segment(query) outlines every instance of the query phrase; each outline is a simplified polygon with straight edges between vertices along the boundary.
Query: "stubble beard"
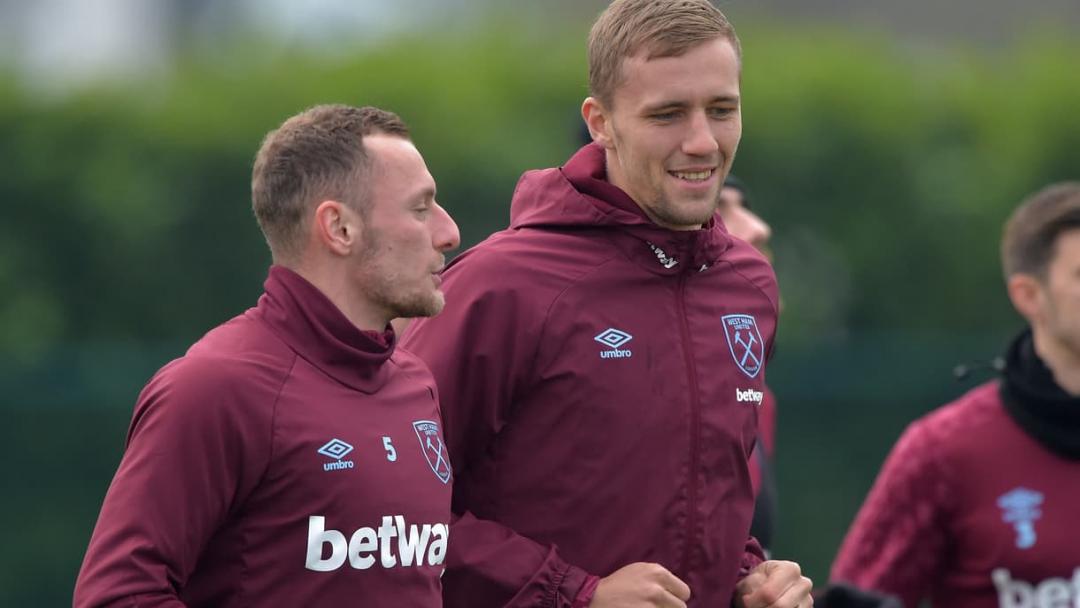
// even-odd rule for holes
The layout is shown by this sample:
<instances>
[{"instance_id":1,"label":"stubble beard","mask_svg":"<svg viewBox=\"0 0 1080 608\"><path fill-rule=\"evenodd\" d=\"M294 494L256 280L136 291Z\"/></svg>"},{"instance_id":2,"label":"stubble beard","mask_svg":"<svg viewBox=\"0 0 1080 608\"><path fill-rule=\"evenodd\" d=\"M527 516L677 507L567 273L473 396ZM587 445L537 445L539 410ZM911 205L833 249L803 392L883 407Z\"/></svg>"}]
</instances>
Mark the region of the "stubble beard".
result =
<instances>
[{"instance_id":1,"label":"stubble beard","mask_svg":"<svg viewBox=\"0 0 1080 608\"><path fill-rule=\"evenodd\" d=\"M393 254L384 251L380 237L372 231L365 231L364 239L370 244L367 253L360 262L367 276L365 289L368 300L379 309L385 311L389 319L402 318L431 317L441 312L445 304L444 295L432 284L427 290L419 286L410 290L402 285L407 282L399 273L388 267L387 258ZM427 280L431 281L430 277L423 276L419 281Z\"/></svg>"},{"instance_id":2,"label":"stubble beard","mask_svg":"<svg viewBox=\"0 0 1080 608\"><path fill-rule=\"evenodd\" d=\"M376 267L368 287L368 294L371 301L381 309L387 311L391 318L405 318L428 317L436 315L443 309L445 302L443 294L433 287L429 289L416 288L411 290L403 289L401 277L395 273L383 272L382 268Z\"/></svg>"},{"instance_id":3,"label":"stubble beard","mask_svg":"<svg viewBox=\"0 0 1080 608\"><path fill-rule=\"evenodd\" d=\"M431 317L438 314L443 309L445 301L441 292L436 291L427 293L414 293L398 298L394 305L396 309L395 318Z\"/></svg>"},{"instance_id":4,"label":"stubble beard","mask_svg":"<svg viewBox=\"0 0 1080 608\"><path fill-rule=\"evenodd\" d=\"M688 209L681 208L679 203L672 203L673 198L655 201L652 210L654 216L666 225L671 226L705 225L711 220L719 208L720 198L719 188L715 195L711 197L711 204L699 213ZM690 203L696 208L700 202L695 200Z\"/></svg>"}]
</instances>

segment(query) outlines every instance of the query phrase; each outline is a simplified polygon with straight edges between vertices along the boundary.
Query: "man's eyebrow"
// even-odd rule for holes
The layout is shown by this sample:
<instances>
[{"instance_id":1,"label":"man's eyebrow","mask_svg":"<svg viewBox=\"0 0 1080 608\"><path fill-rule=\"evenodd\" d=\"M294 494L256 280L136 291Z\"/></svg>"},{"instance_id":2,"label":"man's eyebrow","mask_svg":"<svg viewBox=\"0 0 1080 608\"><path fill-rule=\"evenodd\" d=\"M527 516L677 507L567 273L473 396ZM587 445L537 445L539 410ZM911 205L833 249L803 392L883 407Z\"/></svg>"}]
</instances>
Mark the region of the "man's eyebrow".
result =
<instances>
[{"instance_id":1,"label":"man's eyebrow","mask_svg":"<svg viewBox=\"0 0 1080 608\"><path fill-rule=\"evenodd\" d=\"M691 105L685 101L679 100L666 100L647 105L644 110L647 112L654 112L659 110L684 108ZM708 104L738 104L740 100L739 95L727 95L725 96L715 96L708 101Z\"/></svg>"},{"instance_id":2,"label":"man's eyebrow","mask_svg":"<svg viewBox=\"0 0 1080 608\"><path fill-rule=\"evenodd\" d=\"M669 109L677 109L685 107L689 104L683 101L673 101L663 101L648 105L644 107L645 112L652 112Z\"/></svg>"},{"instance_id":3,"label":"man's eyebrow","mask_svg":"<svg viewBox=\"0 0 1080 608\"><path fill-rule=\"evenodd\" d=\"M432 187L424 187L424 188L416 192L414 196L414 200L421 201L431 201L435 199L436 193L436 188Z\"/></svg>"}]
</instances>

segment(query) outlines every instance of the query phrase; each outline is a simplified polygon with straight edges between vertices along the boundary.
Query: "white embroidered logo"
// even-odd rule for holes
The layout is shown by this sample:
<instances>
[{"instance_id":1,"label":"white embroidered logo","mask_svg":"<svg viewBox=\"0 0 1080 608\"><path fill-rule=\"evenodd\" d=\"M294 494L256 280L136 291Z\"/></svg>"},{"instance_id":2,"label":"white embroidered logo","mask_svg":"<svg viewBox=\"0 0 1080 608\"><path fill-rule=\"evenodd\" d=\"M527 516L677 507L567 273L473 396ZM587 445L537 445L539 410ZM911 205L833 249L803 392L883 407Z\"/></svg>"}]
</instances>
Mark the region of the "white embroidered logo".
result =
<instances>
[{"instance_id":1,"label":"white embroidered logo","mask_svg":"<svg viewBox=\"0 0 1080 608\"><path fill-rule=\"evenodd\" d=\"M763 400L763 392L752 389L747 389L743 390L736 388L736 402L750 402L760 406Z\"/></svg>"},{"instance_id":2,"label":"white embroidered logo","mask_svg":"<svg viewBox=\"0 0 1080 608\"><path fill-rule=\"evenodd\" d=\"M323 465L324 470L328 471L354 468L355 464L352 460L343 461L342 458L355 449L351 445L341 440L334 438L316 451L320 454L336 460L333 462L328 462Z\"/></svg>"},{"instance_id":3,"label":"white embroidered logo","mask_svg":"<svg viewBox=\"0 0 1080 608\"><path fill-rule=\"evenodd\" d=\"M619 347L632 340L632 335L613 328L609 328L594 337L594 340L608 347L608 350L602 350L599 357L605 359L616 358L628 358L632 356L632 352L628 349L620 349Z\"/></svg>"},{"instance_id":4,"label":"white embroidered logo","mask_svg":"<svg viewBox=\"0 0 1080 608\"><path fill-rule=\"evenodd\" d=\"M448 541L449 525L442 523L407 524L403 515L383 516L379 527L360 527L347 537L345 533L326 527L325 516L309 516L309 524L305 565L308 570L319 572L330 572L342 567L347 562L354 569L365 570L377 564L384 568L435 566L444 563ZM327 544L331 555L323 558Z\"/></svg>"},{"instance_id":5,"label":"white embroidered logo","mask_svg":"<svg viewBox=\"0 0 1080 608\"><path fill-rule=\"evenodd\" d=\"M665 269L670 269L678 264L678 260L673 257L667 255L665 251L659 247L651 243L647 244L657 257L658 260Z\"/></svg>"}]
</instances>

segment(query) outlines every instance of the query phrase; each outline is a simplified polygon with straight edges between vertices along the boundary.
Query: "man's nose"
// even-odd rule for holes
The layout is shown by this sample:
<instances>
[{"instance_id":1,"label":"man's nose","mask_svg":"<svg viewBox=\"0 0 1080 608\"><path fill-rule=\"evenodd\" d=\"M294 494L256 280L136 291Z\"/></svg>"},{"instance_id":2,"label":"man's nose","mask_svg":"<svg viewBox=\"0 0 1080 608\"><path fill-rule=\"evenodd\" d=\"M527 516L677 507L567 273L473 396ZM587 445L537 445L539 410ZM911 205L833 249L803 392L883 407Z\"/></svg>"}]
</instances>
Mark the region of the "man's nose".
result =
<instances>
[{"instance_id":1,"label":"man's nose","mask_svg":"<svg viewBox=\"0 0 1080 608\"><path fill-rule=\"evenodd\" d=\"M436 250L443 252L449 251L457 248L460 244L460 234L457 224L445 209L436 204L434 209L436 216L436 225L433 234L433 242Z\"/></svg>"},{"instance_id":2,"label":"man's nose","mask_svg":"<svg viewBox=\"0 0 1080 608\"><path fill-rule=\"evenodd\" d=\"M683 142L682 149L683 153L689 156L712 156L719 150L719 144L713 130L713 126L704 111L695 111L691 115L686 136Z\"/></svg>"}]
</instances>

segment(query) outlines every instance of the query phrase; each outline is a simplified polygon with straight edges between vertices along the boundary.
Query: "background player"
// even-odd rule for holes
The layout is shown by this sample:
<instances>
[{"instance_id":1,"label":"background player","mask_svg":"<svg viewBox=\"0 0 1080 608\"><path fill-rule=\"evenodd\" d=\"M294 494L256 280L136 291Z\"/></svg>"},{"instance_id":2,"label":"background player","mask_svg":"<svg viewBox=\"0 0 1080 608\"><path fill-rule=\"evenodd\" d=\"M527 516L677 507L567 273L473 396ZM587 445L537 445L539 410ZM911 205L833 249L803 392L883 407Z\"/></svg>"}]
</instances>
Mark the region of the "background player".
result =
<instances>
[{"instance_id":1,"label":"background player","mask_svg":"<svg viewBox=\"0 0 1080 608\"><path fill-rule=\"evenodd\" d=\"M1080 182L1051 185L1023 202L1006 224L1001 245L1001 257L1009 300L1029 324L1008 346L1003 380L988 382L911 424L894 447L846 537L832 568L831 578L899 595L909 607L929 598L933 605L959 608L1080 606L1080 435Z\"/></svg>"}]
</instances>

